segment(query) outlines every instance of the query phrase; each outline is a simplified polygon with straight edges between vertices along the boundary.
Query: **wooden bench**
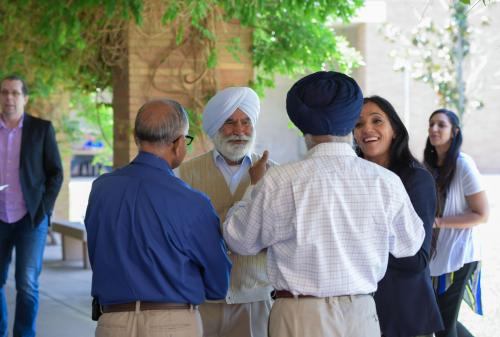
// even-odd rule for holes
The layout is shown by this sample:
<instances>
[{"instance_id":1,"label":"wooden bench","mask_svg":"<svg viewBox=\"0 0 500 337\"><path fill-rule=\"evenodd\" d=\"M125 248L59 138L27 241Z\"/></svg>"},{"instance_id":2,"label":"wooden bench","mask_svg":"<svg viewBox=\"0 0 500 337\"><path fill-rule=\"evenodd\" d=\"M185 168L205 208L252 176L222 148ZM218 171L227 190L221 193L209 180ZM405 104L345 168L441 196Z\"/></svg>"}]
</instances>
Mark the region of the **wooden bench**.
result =
<instances>
[{"instance_id":1,"label":"wooden bench","mask_svg":"<svg viewBox=\"0 0 500 337\"><path fill-rule=\"evenodd\" d=\"M53 219L51 222L52 231L60 233L62 240L62 260L83 260L83 267L86 269L90 268L87 245L87 235L84 223Z\"/></svg>"}]
</instances>

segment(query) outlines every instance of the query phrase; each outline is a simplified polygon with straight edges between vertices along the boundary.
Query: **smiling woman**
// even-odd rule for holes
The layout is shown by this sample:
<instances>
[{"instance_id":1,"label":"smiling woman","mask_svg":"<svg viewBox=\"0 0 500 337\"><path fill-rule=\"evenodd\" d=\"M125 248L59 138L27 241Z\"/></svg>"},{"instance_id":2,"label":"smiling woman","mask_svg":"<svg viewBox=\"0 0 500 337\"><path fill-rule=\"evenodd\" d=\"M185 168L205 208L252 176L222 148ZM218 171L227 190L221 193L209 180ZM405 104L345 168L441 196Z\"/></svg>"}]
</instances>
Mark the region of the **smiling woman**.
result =
<instances>
[{"instance_id":1,"label":"smiling woman","mask_svg":"<svg viewBox=\"0 0 500 337\"><path fill-rule=\"evenodd\" d=\"M390 149L392 141L395 137L394 131L387 115L378 105L373 102L367 101L364 105L358 122L356 124L354 133L357 143L366 159L388 168L390 161Z\"/></svg>"},{"instance_id":2,"label":"smiling woman","mask_svg":"<svg viewBox=\"0 0 500 337\"><path fill-rule=\"evenodd\" d=\"M386 337L405 336L414 336L428 334L442 329L442 323L431 282L428 263L436 203L434 183L432 177L413 156L408 148L409 137L406 129L392 105L382 97L374 96L363 99L364 103L360 117L354 129L354 136L357 146L357 155L393 171L400 177L416 212L423 222L426 234L422 246L415 256L398 259L390 255L386 274L379 283L375 298L382 334Z\"/></svg>"}]
</instances>

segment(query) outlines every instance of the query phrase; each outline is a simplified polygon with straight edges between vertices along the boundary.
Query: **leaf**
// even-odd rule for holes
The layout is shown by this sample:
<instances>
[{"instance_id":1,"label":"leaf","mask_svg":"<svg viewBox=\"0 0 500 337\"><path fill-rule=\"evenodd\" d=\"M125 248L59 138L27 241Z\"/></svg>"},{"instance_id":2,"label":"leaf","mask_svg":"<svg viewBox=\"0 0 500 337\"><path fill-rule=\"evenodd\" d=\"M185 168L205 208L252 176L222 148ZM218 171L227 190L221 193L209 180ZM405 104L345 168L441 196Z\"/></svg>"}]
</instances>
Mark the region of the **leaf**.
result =
<instances>
[{"instance_id":1,"label":"leaf","mask_svg":"<svg viewBox=\"0 0 500 337\"><path fill-rule=\"evenodd\" d=\"M181 23L180 22L176 35L176 45L180 45L183 42L184 38L184 25Z\"/></svg>"},{"instance_id":2,"label":"leaf","mask_svg":"<svg viewBox=\"0 0 500 337\"><path fill-rule=\"evenodd\" d=\"M179 12L180 8L178 5L179 4L175 1L174 1L170 3L170 5L165 12L162 17L161 22L164 25L168 23L173 21L177 16Z\"/></svg>"},{"instance_id":3,"label":"leaf","mask_svg":"<svg viewBox=\"0 0 500 337\"><path fill-rule=\"evenodd\" d=\"M105 4L105 9L106 15L107 17L111 17L114 13L116 7L116 3L115 0L110 0L112 1L106 1Z\"/></svg>"},{"instance_id":4,"label":"leaf","mask_svg":"<svg viewBox=\"0 0 500 337\"><path fill-rule=\"evenodd\" d=\"M203 37L204 37L212 41L216 39L216 37L214 33L213 32L202 25L195 21L192 21L191 23L193 27L197 30L202 33Z\"/></svg>"},{"instance_id":5,"label":"leaf","mask_svg":"<svg viewBox=\"0 0 500 337\"><path fill-rule=\"evenodd\" d=\"M213 50L211 50L209 55L207 59L207 66L209 69L213 69L216 67L217 63L217 52L214 48Z\"/></svg>"},{"instance_id":6,"label":"leaf","mask_svg":"<svg viewBox=\"0 0 500 337\"><path fill-rule=\"evenodd\" d=\"M243 51L241 47L241 39L238 37L234 37L229 40L229 44L226 47L226 49L231 55L235 60L241 63L241 60L240 55Z\"/></svg>"}]
</instances>

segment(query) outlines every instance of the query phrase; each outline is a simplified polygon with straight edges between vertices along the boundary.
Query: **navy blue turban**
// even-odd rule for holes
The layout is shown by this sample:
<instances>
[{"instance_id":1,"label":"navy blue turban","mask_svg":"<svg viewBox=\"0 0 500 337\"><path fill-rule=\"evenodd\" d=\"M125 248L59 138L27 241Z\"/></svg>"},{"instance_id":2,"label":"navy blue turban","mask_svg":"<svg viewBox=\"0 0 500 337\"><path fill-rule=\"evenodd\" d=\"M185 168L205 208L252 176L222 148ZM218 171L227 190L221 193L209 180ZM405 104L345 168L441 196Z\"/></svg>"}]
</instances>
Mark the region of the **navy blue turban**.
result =
<instances>
[{"instance_id":1,"label":"navy blue turban","mask_svg":"<svg viewBox=\"0 0 500 337\"><path fill-rule=\"evenodd\" d=\"M294 84L287 94L286 107L288 115L291 120L304 134L319 135L330 135L343 136L350 133L359 117L363 103L363 95L361 90L357 83L351 78L344 74L336 72L327 72L321 71L309 75L303 78Z\"/></svg>"}]
</instances>

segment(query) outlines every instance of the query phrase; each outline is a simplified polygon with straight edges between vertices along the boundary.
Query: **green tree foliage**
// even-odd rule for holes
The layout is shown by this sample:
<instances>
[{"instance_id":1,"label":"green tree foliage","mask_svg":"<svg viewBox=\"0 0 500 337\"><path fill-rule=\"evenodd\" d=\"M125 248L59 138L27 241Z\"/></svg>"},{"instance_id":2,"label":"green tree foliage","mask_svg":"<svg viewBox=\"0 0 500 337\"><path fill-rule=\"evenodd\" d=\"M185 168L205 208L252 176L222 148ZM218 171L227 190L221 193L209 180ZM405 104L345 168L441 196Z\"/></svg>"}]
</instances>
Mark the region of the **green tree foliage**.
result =
<instances>
[{"instance_id":1,"label":"green tree foliage","mask_svg":"<svg viewBox=\"0 0 500 337\"><path fill-rule=\"evenodd\" d=\"M88 103L88 97L92 97L96 92L110 87L113 67L119 67L122 60L117 55L123 55L123 28L132 20L141 26L143 9L147 0L16 0L0 0L0 76L16 72L26 78L32 89L32 98L47 97L56 91L68 91L73 93L73 101L80 100L79 106L86 112L83 116L92 124L96 120L90 111L100 111L100 107ZM362 4L363 0L201 0L160 0L165 6L162 22L165 26L179 24L177 31L178 43L194 31L209 43L212 49L207 60L208 68L217 66L217 52L214 48L217 37L209 19L229 21L235 19L253 30L252 58L255 69L255 82L251 84L262 94L265 87L273 86L275 74L292 75L326 68L348 72L359 64L361 57L348 43L331 28L333 23L348 22ZM237 37L227 48L236 59L247 50L242 50ZM62 125L61 130L76 130L75 124ZM199 125L196 113L190 113L193 124Z\"/></svg>"},{"instance_id":2,"label":"green tree foliage","mask_svg":"<svg viewBox=\"0 0 500 337\"><path fill-rule=\"evenodd\" d=\"M253 28L253 45L251 50L256 73L255 87L261 90L266 87L273 86L275 74L294 76L310 71L314 71L326 68L349 72L360 64L361 57L347 42L343 36L336 35L331 27L333 21L347 22L355 14L355 10L363 4L362 0L344 1L329 0L309 1L280 0L282 1L222 1L220 5L226 12L229 17L237 17L243 24Z\"/></svg>"},{"instance_id":3,"label":"green tree foliage","mask_svg":"<svg viewBox=\"0 0 500 337\"><path fill-rule=\"evenodd\" d=\"M332 27L333 22L348 22L358 8L363 4L363 0L351 0L345 1L327 0L307 1L285 0L270 1L258 0L249 1L243 0L181 0L169 2L163 19L164 23L170 23L181 17L197 30L208 40L214 40L218 37L205 20L214 16L216 20L228 21L236 18L244 26L252 28L253 34L251 51L256 77L252 85L261 95L265 87L273 87L275 75L279 74L292 76L326 68L349 72L361 63L361 55L350 46L345 38L336 34ZM239 46L239 41L236 37L227 48L237 60L239 53L243 52ZM215 49L208 58L209 69L215 67L217 60ZM182 26L178 30L178 35L183 35L185 31ZM178 36L178 41L183 39Z\"/></svg>"},{"instance_id":4,"label":"green tree foliage","mask_svg":"<svg viewBox=\"0 0 500 337\"><path fill-rule=\"evenodd\" d=\"M35 96L46 96L57 90L79 88L90 91L108 86L110 82L110 69L102 60L102 46L106 44L109 31L116 27L120 28L124 20L134 19L139 23L142 6L141 0L112 0L108 1L90 0L64 1L42 0L22 0L16 1L0 0L0 46L2 53L0 60L0 74L19 73L27 79Z\"/></svg>"},{"instance_id":5,"label":"green tree foliage","mask_svg":"<svg viewBox=\"0 0 500 337\"><path fill-rule=\"evenodd\" d=\"M24 74L32 85L35 93L41 95L48 95L56 88L77 88L93 92L98 88L104 88L110 85L110 60L105 60L105 47L113 43L111 33L119 34L119 29L131 19L141 25L143 0L79 0L65 1L43 0L27 0L13 1L1 0L0 5L0 45L2 52L0 67L2 74L14 72ZM362 4L362 0L323 0L307 1L285 0L268 1L260 0L182 0L178 1L165 1L166 7L162 22L167 25L180 16L189 17L189 25L202 32L206 39L217 38L205 21L211 13L224 20L238 19L245 26L253 28L253 45L251 50L257 75L257 85L270 86L275 74L293 75L309 70L317 70L324 66L348 72L356 63L343 57L349 47L343 38L336 35L327 23L337 20L346 22ZM230 47L234 55L238 54L238 39ZM213 67L216 63L216 51L208 61ZM179 35L185 34L182 28L177 30ZM349 55L356 56L351 50Z\"/></svg>"}]
</instances>

